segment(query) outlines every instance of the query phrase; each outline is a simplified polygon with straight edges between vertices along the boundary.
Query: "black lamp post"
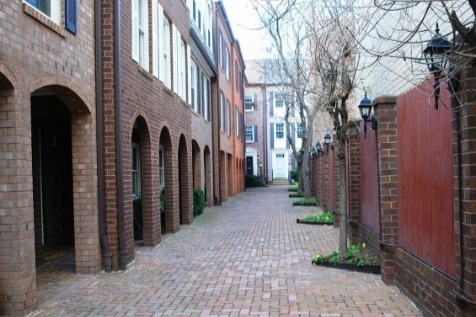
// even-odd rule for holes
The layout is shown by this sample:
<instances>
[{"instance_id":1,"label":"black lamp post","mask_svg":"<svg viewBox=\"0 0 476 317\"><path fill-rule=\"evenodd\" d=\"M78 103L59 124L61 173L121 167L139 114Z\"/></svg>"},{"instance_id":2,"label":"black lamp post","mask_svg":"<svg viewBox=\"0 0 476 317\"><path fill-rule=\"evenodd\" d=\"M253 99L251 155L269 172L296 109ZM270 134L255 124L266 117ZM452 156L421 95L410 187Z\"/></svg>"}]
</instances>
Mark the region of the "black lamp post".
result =
<instances>
[{"instance_id":1,"label":"black lamp post","mask_svg":"<svg viewBox=\"0 0 476 317\"><path fill-rule=\"evenodd\" d=\"M452 48L451 42L447 40L444 36L440 35L439 30L438 24L436 24L436 33L428 43L426 47L423 52L426 62L428 68L430 72L434 74L434 78L435 80L434 85L435 107L436 111L438 108L438 102L440 90L440 80L442 71L445 69L448 61L447 55L448 51Z\"/></svg>"},{"instance_id":2,"label":"black lamp post","mask_svg":"<svg viewBox=\"0 0 476 317\"><path fill-rule=\"evenodd\" d=\"M331 135L329 132L327 132L324 137L324 141L326 146L326 150L328 154L328 152L332 136Z\"/></svg>"},{"instance_id":3,"label":"black lamp post","mask_svg":"<svg viewBox=\"0 0 476 317\"><path fill-rule=\"evenodd\" d=\"M315 146L317 153L318 157L322 152L323 154L322 146L320 142L318 141Z\"/></svg>"},{"instance_id":4,"label":"black lamp post","mask_svg":"<svg viewBox=\"0 0 476 317\"><path fill-rule=\"evenodd\" d=\"M364 138L366 138L367 126L367 122L370 121L371 123L371 128L375 130L377 126L377 121L374 115L370 115L372 114L372 106L373 108L372 102L367 96L365 92L365 96L361 101L358 107L362 118L364 121Z\"/></svg>"}]
</instances>

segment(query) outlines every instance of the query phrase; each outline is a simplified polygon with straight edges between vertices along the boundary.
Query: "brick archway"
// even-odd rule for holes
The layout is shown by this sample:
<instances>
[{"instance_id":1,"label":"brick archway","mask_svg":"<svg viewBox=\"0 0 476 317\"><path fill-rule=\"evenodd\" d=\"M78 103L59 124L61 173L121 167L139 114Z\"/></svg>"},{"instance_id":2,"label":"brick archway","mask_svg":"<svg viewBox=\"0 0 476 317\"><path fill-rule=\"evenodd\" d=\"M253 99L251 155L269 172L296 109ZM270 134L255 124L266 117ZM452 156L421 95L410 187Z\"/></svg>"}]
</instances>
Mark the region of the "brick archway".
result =
<instances>
[{"instance_id":1,"label":"brick archway","mask_svg":"<svg viewBox=\"0 0 476 317\"><path fill-rule=\"evenodd\" d=\"M202 166L201 161L200 148L198 144L195 140L192 140L192 168L193 184L193 188L194 190L198 189L202 189Z\"/></svg>"},{"instance_id":2,"label":"brick archway","mask_svg":"<svg viewBox=\"0 0 476 317\"><path fill-rule=\"evenodd\" d=\"M204 157L204 168L205 190L205 197L207 206L209 207L213 206L213 198L212 177L212 167L211 152L208 146L205 146L203 153Z\"/></svg>"},{"instance_id":3,"label":"brick archway","mask_svg":"<svg viewBox=\"0 0 476 317\"><path fill-rule=\"evenodd\" d=\"M180 224L190 224L193 218L192 203L192 185L190 181L191 179L191 164L186 141L184 135L181 135L179 140L178 155L178 175L179 185L179 210Z\"/></svg>"},{"instance_id":4,"label":"brick archway","mask_svg":"<svg viewBox=\"0 0 476 317\"><path fill-rule=\"evenodd\" d=\"M146 120L143 116L138 116L135 121L131 133L131 142L130 163L126 162L126 166L132 166L131 182L132 212L132 219L134 234L134 240L142 242L146 246L156 246L160 241L160 214L158 210L160 195L156 188L155 180L157 173L153 167L152 160L153 154L149 127Z\"/></svg>"},{"instance_id":5,"label":"brick archway","mask_svg":"<svg viewBox=\"0 0 476 317\"><path fill-rule=\"evenodd\" d=\"M163 199L164 211L161 212L161 232L164 233L175 232L178 227L178 213L174 212L178 209L177 197L175 192L176 190L176 186L174 186L176 159L173 154L173 149L171 137L169 129L167 127L163 127L160 136L160 148L163 152L163 169L159 177L163 177L164 181L160 181L163 185L162 191Z\"/></svg>"}]
</instances>

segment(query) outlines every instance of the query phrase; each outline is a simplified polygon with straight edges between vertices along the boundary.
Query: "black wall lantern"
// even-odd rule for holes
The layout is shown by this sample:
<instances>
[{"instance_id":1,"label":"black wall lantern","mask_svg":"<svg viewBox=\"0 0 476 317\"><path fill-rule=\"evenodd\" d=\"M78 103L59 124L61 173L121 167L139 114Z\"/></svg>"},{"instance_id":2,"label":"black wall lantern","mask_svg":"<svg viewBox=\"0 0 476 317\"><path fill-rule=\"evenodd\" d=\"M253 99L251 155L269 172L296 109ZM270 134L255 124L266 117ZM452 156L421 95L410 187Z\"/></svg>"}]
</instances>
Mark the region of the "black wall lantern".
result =
<instances>
[{"instance_id":1,"label":"black wall lantern","mask_svg":"<svg viewBox=\"0 0 476 317\"><path fill-rule=\"evenodd\" d=\"M449 41L439 33L439 28L437 23L436 25L436 33L428 43L426 47L423 52L426 62L428 68L431 73L434 74L434 85L435 107L436 111L438 108L438 103L440 91L440 80L442 71L445 69L448 61L447 54L452 48L451 42Z\"/></svg>"},{"instance_id":2,"label":"black wall lantern","mask_svg":"<svg viewBox=\"0 0 476 317\"><path fill-rule=\"evenodd\" d=\"M328 152L332 136L331 135L329 132L327 132L324 137L324 141L326 146L326 150L328 154Z\"/></svg>"},{"instance_id":3,"label":"black wall lantern","mask_svg":"<svg viewBox=\"0 0 476 317\"><path fill-rule=\"evenodd\" d=\"M367 126L367 122L371 122L371 126L374 131L377 127L377 121L376 117L372 114L372 106L373 108L372 102L367 96L365 92L365 96L361 101L358 107L360 111L361 116L364 121L364 138L366 138Z\"/></svg>"}]
</instances>

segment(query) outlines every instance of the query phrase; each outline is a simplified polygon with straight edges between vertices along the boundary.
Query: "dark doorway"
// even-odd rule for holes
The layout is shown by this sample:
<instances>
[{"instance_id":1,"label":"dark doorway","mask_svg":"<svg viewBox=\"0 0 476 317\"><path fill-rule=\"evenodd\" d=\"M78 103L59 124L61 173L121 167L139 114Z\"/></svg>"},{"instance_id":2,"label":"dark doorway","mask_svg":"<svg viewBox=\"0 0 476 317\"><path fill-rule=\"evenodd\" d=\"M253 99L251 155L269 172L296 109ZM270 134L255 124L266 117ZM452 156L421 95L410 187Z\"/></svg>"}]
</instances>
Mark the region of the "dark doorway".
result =
<instances>
[{"instance_id":1,"label":"dark doorway","mask_svg":"<svg viewBox=\"0 0 476 317\"><path fill-rule=\"evenodd\" d=\"M249 156L247 157L246 158L246 175L253 175L253 157Z\"/></svg>"},{"instance_id":2,"label":"dark doorway","mask_svg":"<svg viewBox=\"0 0 476 317\"><path fill-rule=\"evenodd\" d=\"M139 244L143 244L143 215L141 179L141 163L140 130L135 127L132 134L131 154L132 158L131 160L132 164L132 183L133 205L133 217L134 239L135 243Z\"/></svg>"},{"instance_id":3,"label":"dark doorway","mask_svg":"<svg viewBox=\"0 0 476 317\"><path fill-rule=\"evenodd\" d=\"M32 154L32 163L34 206L35 234L36 262L38 266L45 261L54 260L74 253L74 233L72 167L71 114L64 104L54 95L36 96L31 98Z\"/></svg>"}]
</instances>

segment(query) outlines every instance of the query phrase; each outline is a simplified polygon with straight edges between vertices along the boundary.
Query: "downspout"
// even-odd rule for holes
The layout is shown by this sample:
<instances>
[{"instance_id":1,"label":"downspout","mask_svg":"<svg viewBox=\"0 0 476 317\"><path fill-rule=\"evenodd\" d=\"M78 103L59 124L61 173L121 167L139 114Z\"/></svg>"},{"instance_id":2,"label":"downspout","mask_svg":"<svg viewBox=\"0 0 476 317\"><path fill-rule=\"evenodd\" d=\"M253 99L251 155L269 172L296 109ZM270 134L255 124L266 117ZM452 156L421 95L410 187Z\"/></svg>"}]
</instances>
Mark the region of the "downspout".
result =
<instances>
[{"instance_id":1,"label":"downspout","mask_svg":"<svg viewBox=\"0 0 476 317\"><path fill-rule=\"evenodd\" d=\"M117 201L118 236L119 240L119 265L121 270L125 270L127 265L127 252L125 242L125 221L124 210L123 173L123 159L122 155L123 151L122 134L122 124L121 85L121 78L120 74L121 68L121 33L121 0L115 0L114 5L114 90L115 114L116 157L116 179Z\"/></svg>"},{"instance_id":2,"label":"downspout","mask_svg":"<svg viewBox=\"0 0 476 317\"><path fill-rule=\"evenodd\" d=\"M214 132L213 127L214 122L213 118L213 100L212 103L212 104L210 108L211 110L212 130L212 156L211 154L212 162L212 178L213 190L211 194L213 198L213 205L218 205L217 200L216 196L215 198L216 185L215 168L215 164L216 158L214 154L215 148L215 141L213 136ZM213 82L212 80L211 84L217 83L217 77L214 77ZM210 89L210 100L214 99L211 98L213 96L211 87Z\"/></svg>"},{"instance_id":3,"label":"downspout","mask_svg":"<svg viewBox=\"0 0 476 317\"><path fill-rule=\"evenodd\" d=\"M103 83L102 78L103 74L102 69L102 53L103 49L102 42L101 0L96 0L94 9L95 11L94 27L95 37L95 70L96 92L96 120L97 142L97 159L98 177L97 181L98 187L98 211L99 231L102 254L102 260L104 268L106 272L111 272L112 268L112 255L110 252L106 231L105 210L105 198L104 191L105 187L104 176L104 145L103 106L102 93Z\"/></svg>"},{"instance_id":4,"label":"downspout","mask_svg":"<svg viewBox=\"0 0 476 317\"><path fill-rule=\"evenodd\" d=\"M217 73L217 97L218 95L217 112L218 116L217 117L217 135L218 145L217 143L218 153L217 163L218 171L218 196L216 199L216 205L220 206L222 202L221 195L221 185L222 187L221 180L221 117L220 96L219 75L219 73Z\"/></svg>"}]
</instances>

